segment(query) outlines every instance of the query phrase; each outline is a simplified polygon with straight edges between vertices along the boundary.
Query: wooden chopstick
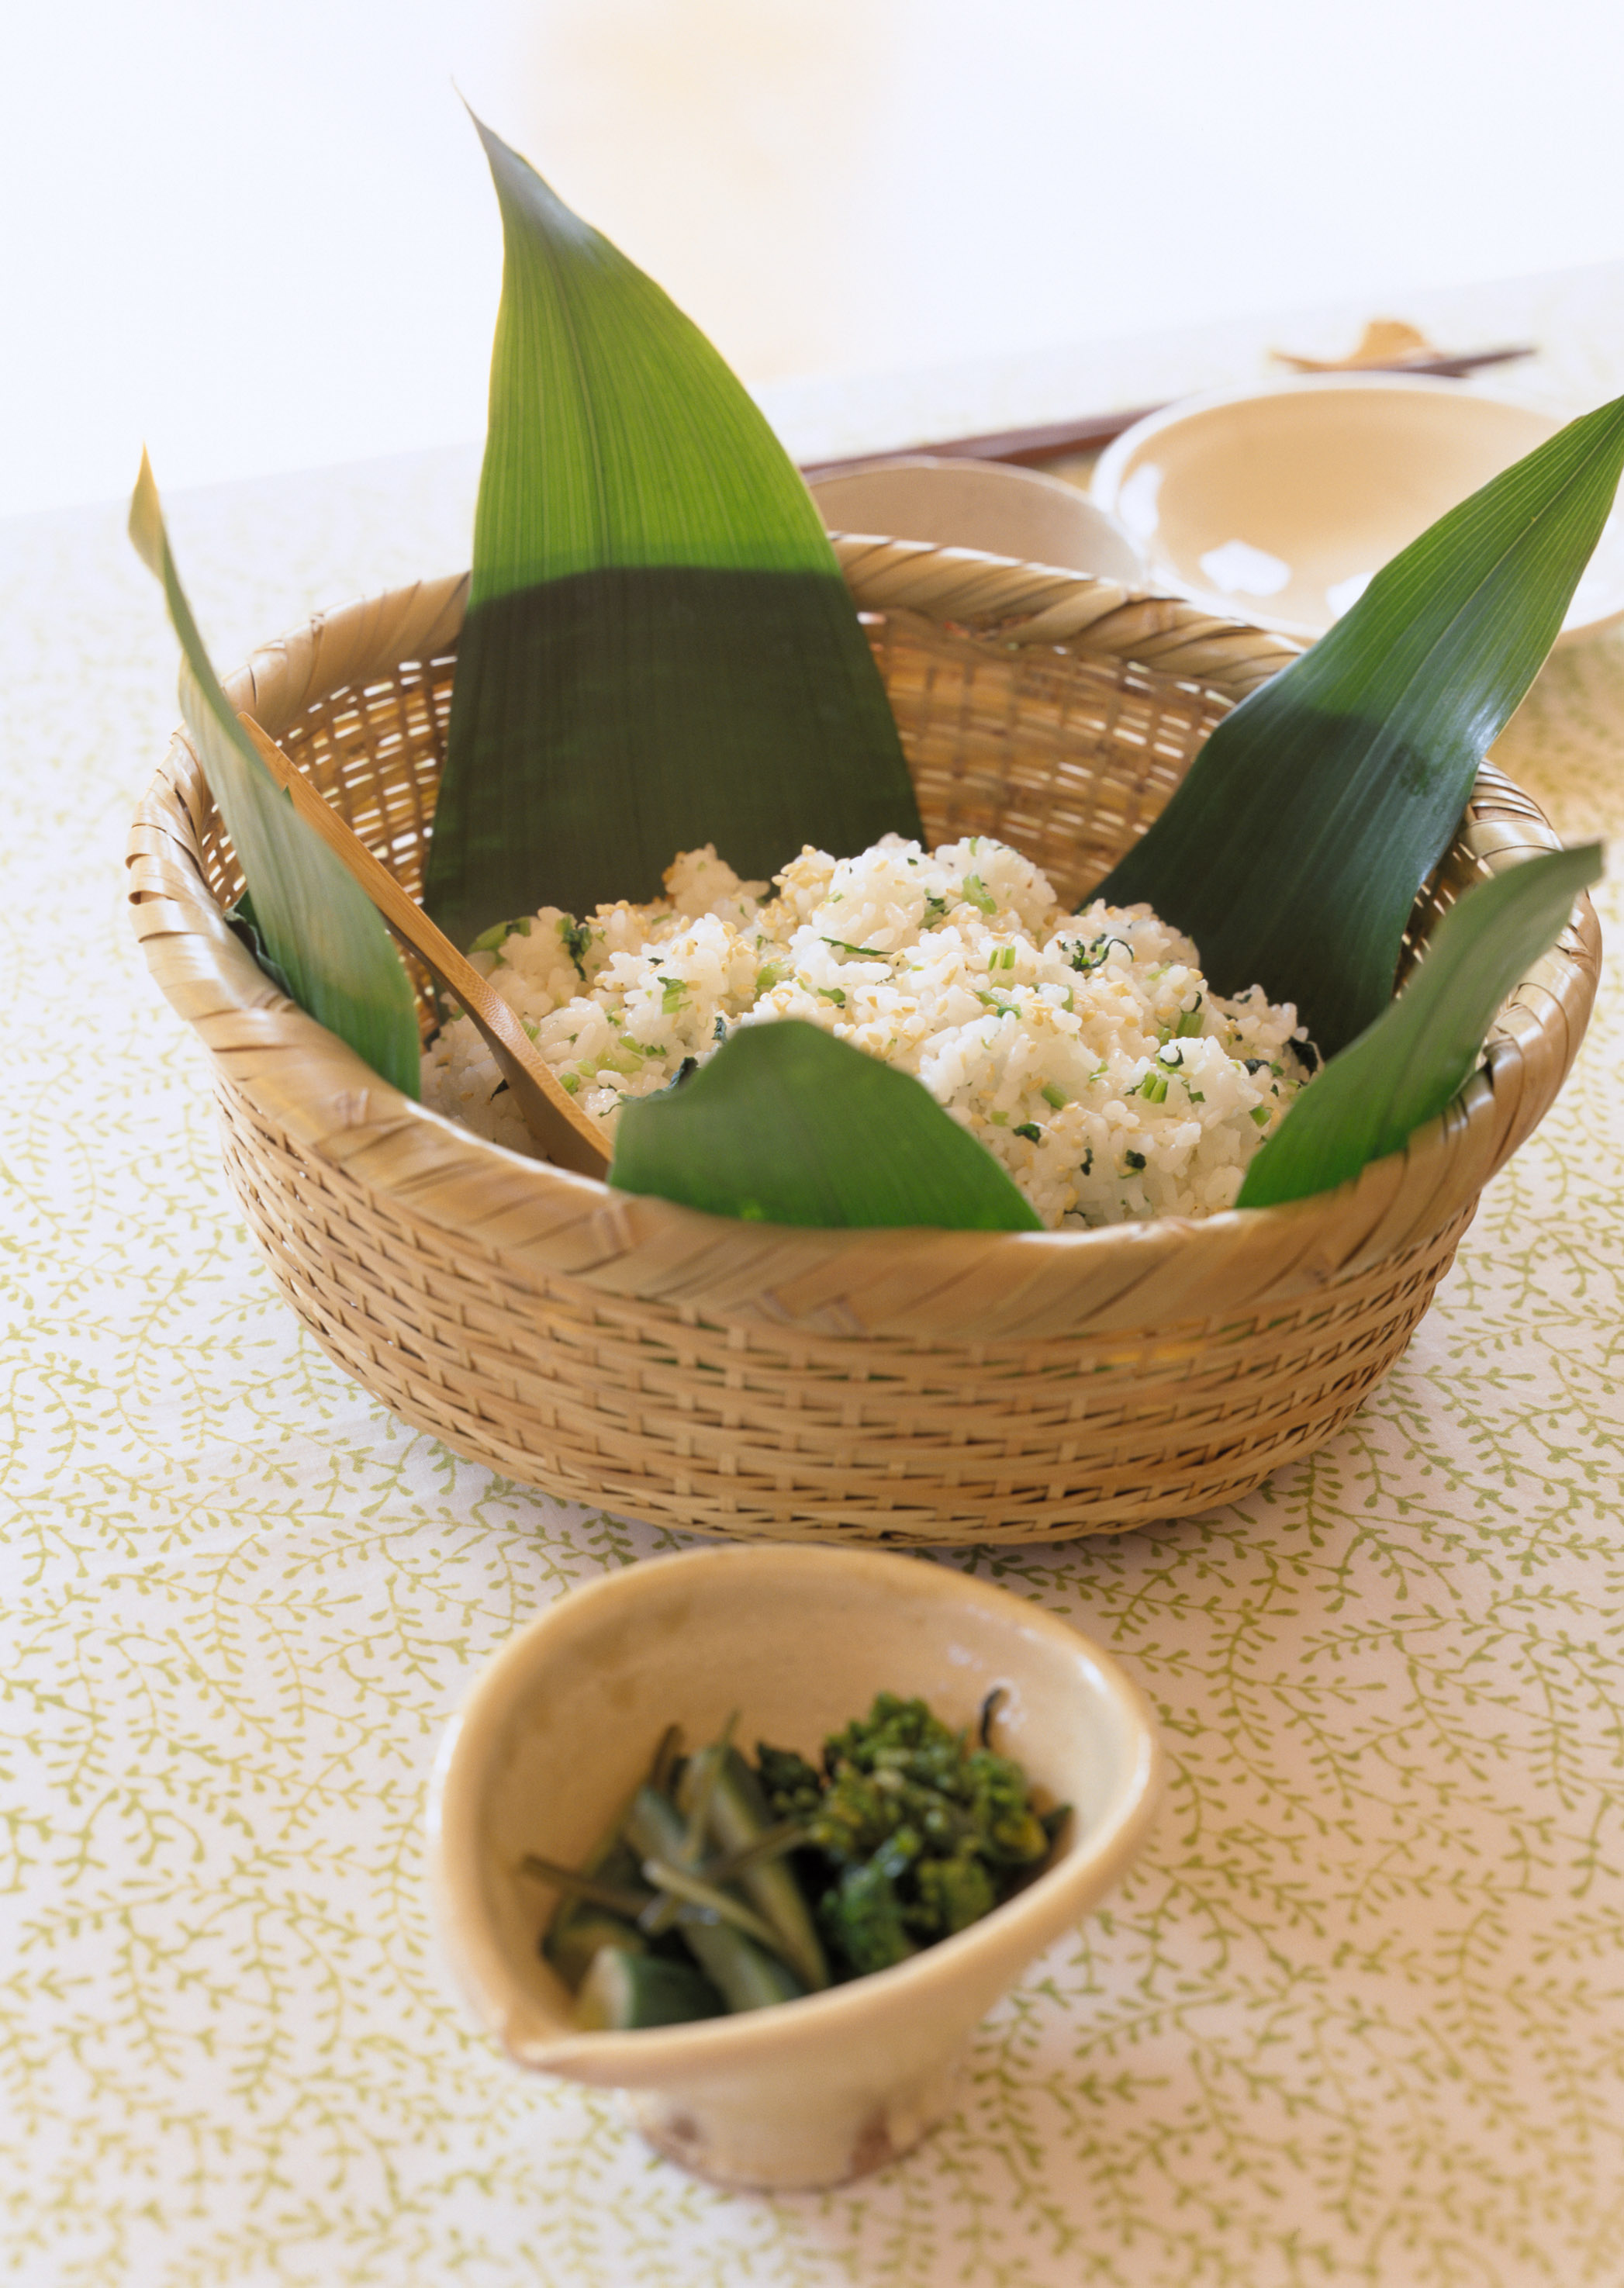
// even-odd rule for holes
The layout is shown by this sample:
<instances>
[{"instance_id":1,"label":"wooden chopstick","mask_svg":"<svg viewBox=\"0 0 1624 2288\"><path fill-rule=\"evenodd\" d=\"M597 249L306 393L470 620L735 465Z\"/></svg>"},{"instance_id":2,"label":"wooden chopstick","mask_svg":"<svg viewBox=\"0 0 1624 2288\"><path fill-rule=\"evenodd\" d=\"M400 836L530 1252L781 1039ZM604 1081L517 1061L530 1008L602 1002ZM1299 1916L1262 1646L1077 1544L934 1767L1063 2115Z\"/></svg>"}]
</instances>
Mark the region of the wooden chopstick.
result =
<instances>
[{"instance_id":1,"label":"wooden chopstick","mask_svg":"<svg viewBox=\"0 0 1624 2288\"><path fill-rule=\"evenodd\" d=\"M802 465L802 474L810 481L864 468L876 462L913 454L1032 465L1073 453L1089 452L1107 444L1149 415L1165 409L1161 404L1077 417L1066 422L897 447L851 459ZM1384 371L1458 377L1472 370L1534 354L1531 345L1380 366L1367 365L1346 369L1363 373Z\"/></svg>"}]
</instances>

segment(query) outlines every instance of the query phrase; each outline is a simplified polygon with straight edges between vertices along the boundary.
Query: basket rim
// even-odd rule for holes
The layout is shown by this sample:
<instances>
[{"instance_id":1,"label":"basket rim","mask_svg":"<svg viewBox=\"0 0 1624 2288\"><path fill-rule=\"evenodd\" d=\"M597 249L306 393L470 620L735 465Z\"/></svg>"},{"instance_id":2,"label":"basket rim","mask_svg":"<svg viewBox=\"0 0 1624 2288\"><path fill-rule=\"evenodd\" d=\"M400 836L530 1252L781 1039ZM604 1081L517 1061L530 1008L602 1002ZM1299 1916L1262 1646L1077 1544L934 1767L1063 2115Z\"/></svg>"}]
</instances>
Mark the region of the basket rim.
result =
<instances>
[{"instance_id":1,"label":"basket rim","mask_svg":"<svg viewBox=\"0 0 1624 2288\"><path fill-rule=\"evenodd\" d=\"M1085 1335L1237 1321L1409 1253L1463 1214L1553 1101L1582 1037L1599 973L1600 934L1588 898L1580 900L1557 946L1520 981L1497 1016L1482 1063L1445 1113L1337 1190L1280 1206L1042 1234L817 1229L743 1223L604 1185L491 1143L397 1091L273 986L225 924L201 869L200 836L211 798L185 733L179 730L133 821L127 858L131 921L159 987L208 1046L220 1080L309 1153L463 1241L519 1285L564 1275L611 1296L676 1305L682 1313L840 1337L891 1336L950 1343ZM1162 595L973 551L836 534L836 551L858 608L945 626L973 647L1049 647L1239 699L1298 654L1300 645ZM315 617L257 651L225 687L276 737L323 697L453 649L466 605L467 574L417 583ZM1482 768L1457 839L1491 872L1561 844L1536 806L1491 765Z\"/></svg>"}]
</instances>

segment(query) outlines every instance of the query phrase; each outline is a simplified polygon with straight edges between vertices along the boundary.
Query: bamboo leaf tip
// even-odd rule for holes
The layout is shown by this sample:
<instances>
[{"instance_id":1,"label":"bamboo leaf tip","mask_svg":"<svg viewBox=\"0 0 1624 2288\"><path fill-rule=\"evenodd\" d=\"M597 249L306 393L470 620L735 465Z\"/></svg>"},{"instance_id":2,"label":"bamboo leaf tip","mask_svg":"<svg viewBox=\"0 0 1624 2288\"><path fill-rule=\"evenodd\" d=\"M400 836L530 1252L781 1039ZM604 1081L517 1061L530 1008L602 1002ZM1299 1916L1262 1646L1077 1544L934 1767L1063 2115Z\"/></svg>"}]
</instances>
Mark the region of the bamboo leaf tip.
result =
<instances>
[{"instance_id":1,"label":"bamboo leaf tip","mask_svg":"<svg viewBox=\"0 0 1624 2288\"><path fill-rule=\"evenodd\" d=\"M511 200L533 220L540 221L551 232L564 234L584 242L595 242L600 234L574 210L526 157L484 122L463 98L464 106L479 137L501 204Z\"/></svg>"},{"instance_id":2,"label":"bamboo leaf tip","mask_svg":"<svg viewBox=\"0 0 1624 2288\"><path fill-rule=\"evenodd\" d=\"M143 445L139 467L131 501L126 531L137 553L154 576L162 578L162 558L167 545L161 502L147 448Z\"/></svg>"}]
</instances>

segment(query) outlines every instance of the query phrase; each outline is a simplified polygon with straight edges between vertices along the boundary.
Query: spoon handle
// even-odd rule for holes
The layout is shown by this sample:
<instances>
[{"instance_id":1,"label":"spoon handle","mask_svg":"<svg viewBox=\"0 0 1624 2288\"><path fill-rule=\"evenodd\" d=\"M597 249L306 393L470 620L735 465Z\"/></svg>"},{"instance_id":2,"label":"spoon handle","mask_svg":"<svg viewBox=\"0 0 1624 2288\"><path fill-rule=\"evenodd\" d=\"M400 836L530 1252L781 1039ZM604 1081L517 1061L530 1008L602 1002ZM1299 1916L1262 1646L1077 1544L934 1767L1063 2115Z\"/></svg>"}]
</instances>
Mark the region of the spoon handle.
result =
<instances>
[{"instance_id":1,"label":"spoon handle","mask_svg":"<svg viewBox=\"0 0 1624 2288\"><path fill-rule=\"evenodd\" d=\"M606 1176L611 1148L600 1124L580 1109L530 1040L516 1013L411 898L319 791L250 715L241 713L238 719L274 780L289 792L296 809L345 866L392 929L423 960L442 989L463 1005L490 1048L535 1141L557 1164L598 1179Z\"/></svg>"}]
</instances>

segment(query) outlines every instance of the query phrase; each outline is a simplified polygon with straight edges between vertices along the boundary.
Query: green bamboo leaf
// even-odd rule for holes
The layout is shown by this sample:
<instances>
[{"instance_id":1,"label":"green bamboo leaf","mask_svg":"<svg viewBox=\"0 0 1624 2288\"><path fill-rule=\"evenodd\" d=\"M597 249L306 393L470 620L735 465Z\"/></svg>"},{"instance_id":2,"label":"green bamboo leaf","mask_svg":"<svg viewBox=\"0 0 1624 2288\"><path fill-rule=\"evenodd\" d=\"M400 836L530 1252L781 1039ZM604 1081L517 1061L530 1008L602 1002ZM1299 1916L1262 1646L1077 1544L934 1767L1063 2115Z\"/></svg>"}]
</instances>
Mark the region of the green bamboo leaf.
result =
<instances>
[{"instance_id":1,"label":"green bamboo leaf","mask_svg":"<svg viewBox=\"0 0 1624 2288\"><path fill-rule=\"evenodd\" d=\"M881 681L812 498L763 416L713 347L651 280L570 211L519 155L479 123L503 218L504 263L468 617L460 643L448 752L427 870L426 907L457 943L544 902L582 914L602 901L650 898L676 853L712 842L744 877L769 876L806 844L852 855L889 830L919 835L918 809Z\"/></svg>"},{"instance_id":2,"label":"green bamboo leaf","mask_svg":"<svg viewBox=\"0 0 1624 2288\"><path fill-rule=\"evenodd\" d=\"M413 1099L420 1095L420 1041L411 984L384 923L358 885L297 814L260 762L214 671L177 573L150 465L145 454L131 507L129 534L139 554L162 584L182 655L179 703L210 786L243 870L253 926L300 1006L345 1041L386 1080Z\"/></svg>"},{"instance_id":3,"label":"green bamboo leaf","mask_svg":"<svg viewBox=\"0 0 1624 2288\"><path fill-rule=\"evenodd\" d=\"M1531 858L1472 889L1446 913L1402 993L1295 1099L1282 1124L1249 1165L1238 1205L1264 1207L1330 1189L1357 1175L1364 1165L1399 1148L1414 1130L1443 1111L1475 1069L1493 1014L1533 962L1554 943L1579 894L1602 875L1602 846L1593 844Z\"/></svg>"},{"instance_id":4,"label":"green bamboo leaf","mask_svg":"<svg viewBox=\"0 0 1624 2288\"><path fill-rule=\"evenodd\" d=\"M621 1109L609 1182L625 1191L653 1194L716 1214L779 1224L832 1227L917 1227L1016 1231L1042 1229L1039 1219L996 1160L943 1110L919 1082L802 1021L788 1019L741 1028L685 1084L655 1096L630 1100Z\"/></svg>"},{"instance_id":5,"label":"green bamboo leaf","mask_svg":"<svg viewBox=\"0 0 1624 2288\"><path fill-rule=\"evenodd\" d=\"M1447 514L1380 572L1351 610L1301 659L1251 695L1215 729L1168 808L1093 894L1123 904L1143 900L1194 939L1215 989L1230 994L1260 982L1272 1001L1292 1000L1322 1053L1332 1056L1375 1019L1390 997L1402 936L1416 893L1449 844L1484 753L1508 719L1545 658L1610 509L1624 459L1624 398L1579 419Z\"/></svg>"}]
</instances>

